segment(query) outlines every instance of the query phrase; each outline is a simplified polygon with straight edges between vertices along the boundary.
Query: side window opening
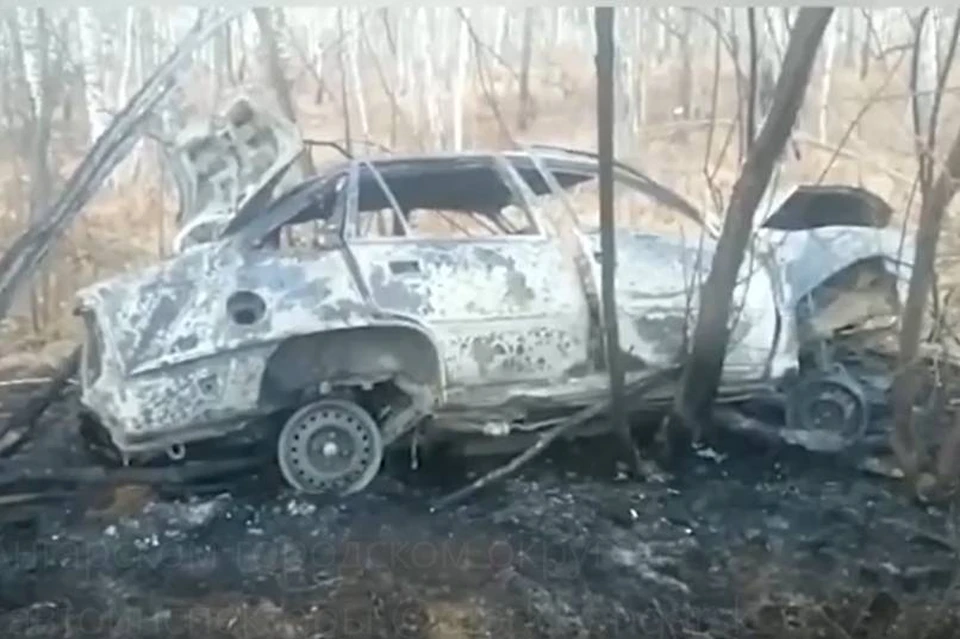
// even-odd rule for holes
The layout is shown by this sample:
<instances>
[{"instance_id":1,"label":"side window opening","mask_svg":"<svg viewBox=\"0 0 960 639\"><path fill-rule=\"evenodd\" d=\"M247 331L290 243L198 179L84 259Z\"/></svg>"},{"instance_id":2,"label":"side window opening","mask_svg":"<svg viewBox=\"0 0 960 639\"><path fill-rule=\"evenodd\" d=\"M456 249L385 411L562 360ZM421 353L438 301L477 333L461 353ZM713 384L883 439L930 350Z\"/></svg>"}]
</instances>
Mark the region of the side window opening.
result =
<instances>
[{"instance_id":1,"label":"side window opening","mask_svg":"<svg viewBox=\"0 0 960 639\"><path fill-rule=\"evenodd\" d=\"M614 216L618 228L643 233L684 237L688 240L697 238L705 230L701 224L662 202L617 177L614 181ZM599 177L594 174L577 179L569 173L554 171L553 175L561 185L565 186L564 192L576 214L580 227L586 232L599 232ZM541 189L536 203L544 217L555 223L562 217L569 214L561 195Z\"/></svg>"},{"instance_id":2,"label":"side window opening","mask_svg":"<svg viewBox=\"0 0 960 639\"><path fill-rule=\"evenodd\" d=\"M276 229L264 239L263 245L274 249L296 251L323 249L336 244L341 217L336 213L341 207L341 202L347 181L347 175L340 175L332 188L322 189L305 200L296 214L291 217L290 221Z\"/></svg>"},{"instance_id":3,"label":"side window opening","mask_svg":"<svg viewBox=\"0 0 960 639\"><path fill-rule=\"evenodd\" d=\"M350 232L357 238L374 238L403 237L407 235L407 222L402 208L395 194L382 174L369 163L364 163L358 169L358 178L357 209Z\"/></svg>"},{"instance_id":4,"label":"side window opening","mask_svg":"<svg viewBox=\"0 0 960 639\"><path fill-rule=\"evenodd\" d=\"M494 167L482 165L469 167L442 168L436 171L381 172L382 184L368 167L361 167L360 190L354 232L357 238L398 237L408 236L430 239L470 239L537 234L538 230L530 211L513 195L513 191Z\"/></svg>"}]
</instances>

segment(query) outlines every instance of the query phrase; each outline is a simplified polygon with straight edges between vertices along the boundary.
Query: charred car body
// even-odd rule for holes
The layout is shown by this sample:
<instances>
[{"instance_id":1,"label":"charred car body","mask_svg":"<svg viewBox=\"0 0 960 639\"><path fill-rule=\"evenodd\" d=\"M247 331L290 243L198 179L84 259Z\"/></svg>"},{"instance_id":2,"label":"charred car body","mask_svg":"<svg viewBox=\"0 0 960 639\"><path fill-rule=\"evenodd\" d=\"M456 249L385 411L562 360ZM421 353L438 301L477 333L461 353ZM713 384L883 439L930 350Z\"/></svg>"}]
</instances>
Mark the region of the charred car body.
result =
<instances>
[{"instance_id":1,"label":"charred car body","mask_svg":"<svg viewBox=\"0 0 960 639\"><path fill-rule=\"evenodd\" d=\"M539 148L519 152L442 154L343 161L275 196L274 192L297 154L275 148L274 162L264 164L238 210L222 218L217 236L150 268L116 277L80 291L78 308L87 332L81 369L81 399L128 461L166 453L176 458L192 443L281 423L276 440L279 465L288 482L301 491L347 493L366 487L380 467L385 447L413 438L496 440L546 427L562 412L597 401L607 392L599 279L601 252L594 211L577 205L577 189L597 180L597 158L574 150ZM897 232L883 228L892 211L880 198L860 188L796 187L767 201L738 282L720 401L767 393L786 396L787 430L824 430L853 445L866 429L870 407L868 383L847 369L829 348L837 331L896 314L910 270L898 257L912 254ZM699 302L697 292L710 266L718 228L682 197L628 166L617 164L614 178L626 201L646 200L699 231L697 235L617 229L617 292L621 350L628 380L682 362ZM674 391L666 385L643 400L651 408L665 405Z\"/></svg>"}]
</instances>

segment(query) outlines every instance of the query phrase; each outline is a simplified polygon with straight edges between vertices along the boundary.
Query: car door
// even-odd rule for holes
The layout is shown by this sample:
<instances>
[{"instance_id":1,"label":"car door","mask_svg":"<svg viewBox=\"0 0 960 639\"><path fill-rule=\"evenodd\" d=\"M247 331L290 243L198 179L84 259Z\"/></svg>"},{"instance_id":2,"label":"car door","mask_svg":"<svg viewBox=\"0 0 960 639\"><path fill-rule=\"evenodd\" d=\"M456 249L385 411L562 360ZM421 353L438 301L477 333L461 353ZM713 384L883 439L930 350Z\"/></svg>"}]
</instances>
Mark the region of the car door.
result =
<instances>
[{"instance_id":1,"label":"car door","mask_svg":"<svg viewBox=\"0 0 960 639\"><path fill-rule=\"evenodd\" d=\"M617 264L615 275L620 342L629 368L660 367L678 363L685 357L700 304L699 289L707 277L717 242L704 224L652 197L646 183L618 170L615 180L615 199ZM725 374L731 378L752 378L764 375L773 352L779 328L774 283L766 264L751 250L741 268L734 294L734 310L730 321L731 339L725 362ZM566 194L580 214L588 249L592 254L593 278L599 283L602 255L597 210L596 178L579 183Z\"/></svg>"},{"instance_id":2,"label":"car door","mask_svg":"<svg viewBox=\"0 0 960 639\"><path fill-rule=\"evenodd\" d=\"M420 167L363 164L348 204L348 245L373 301L384 309L416 318L434 333L442 351L449 386L490 385L530 382L547 383L586 372L589 323L587 307L575 272L552 237L547 236L525 200L511 168L494 158L483 156L468 161L444 162L423 161ZM509 215L528 224L521 232L492 232L484 215L473 210L498 189L509 190L514 207ZM393 224L366 224L363 216L385 212ZM392 232L381 235L367 231L388 226Z\"/></svg>"}]
</instances>

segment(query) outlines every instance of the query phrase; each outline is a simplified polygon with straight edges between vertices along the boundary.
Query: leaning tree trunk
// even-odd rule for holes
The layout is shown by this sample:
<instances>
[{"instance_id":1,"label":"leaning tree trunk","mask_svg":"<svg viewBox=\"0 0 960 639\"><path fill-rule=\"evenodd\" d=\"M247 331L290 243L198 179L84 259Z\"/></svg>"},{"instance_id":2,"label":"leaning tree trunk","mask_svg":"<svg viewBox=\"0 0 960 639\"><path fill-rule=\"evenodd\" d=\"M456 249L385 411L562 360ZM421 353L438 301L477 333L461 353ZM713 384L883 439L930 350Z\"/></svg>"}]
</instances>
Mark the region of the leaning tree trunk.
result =
<instances>
[{"instance_id":1,"label":"leaning tree trunk","mask_svg":"<svg viewBox=\"0 0 960 639\"><path fill-rule=\"evenodd\" d=\"M726 211L722 233L712 260L711 269L703 288L690 356L686 364L674 407L674 417L671 421L670 436L700 434L699 425L706 423L719 385L730 331L728 324L734 288L753 225L755 211L768 184L774 167L783 151L805 94L811 70L821 38L833 12L833 8L805 8L800 10L792 31L774 94L772 107L737 179Z\"/></svg>"}]
</instances>

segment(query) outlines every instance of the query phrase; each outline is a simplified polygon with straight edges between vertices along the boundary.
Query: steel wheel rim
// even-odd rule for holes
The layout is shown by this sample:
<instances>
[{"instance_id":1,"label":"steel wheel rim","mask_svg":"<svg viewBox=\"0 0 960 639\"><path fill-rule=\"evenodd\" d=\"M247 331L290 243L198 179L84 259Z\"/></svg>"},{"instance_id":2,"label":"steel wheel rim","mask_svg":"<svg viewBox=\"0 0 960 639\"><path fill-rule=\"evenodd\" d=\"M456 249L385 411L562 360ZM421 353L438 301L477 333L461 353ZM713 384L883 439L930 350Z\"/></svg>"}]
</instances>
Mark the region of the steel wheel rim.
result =
<instances>
[{"instance_id":1,"label":"steel wheel rim","mask_svg":"<svg viewBox=\"0 0 960 639\"><path fill-rule=\"evenodd\" d=\"M284 425L278 444L278 460L282 473L289 484L300 491L317 494L335 494L344 495L359 491L371 482L378 471L382 460L382 444L378 427L369 414L356 404L341 400L322 400L298 410Z\"/></svg>"}]
</instances>

